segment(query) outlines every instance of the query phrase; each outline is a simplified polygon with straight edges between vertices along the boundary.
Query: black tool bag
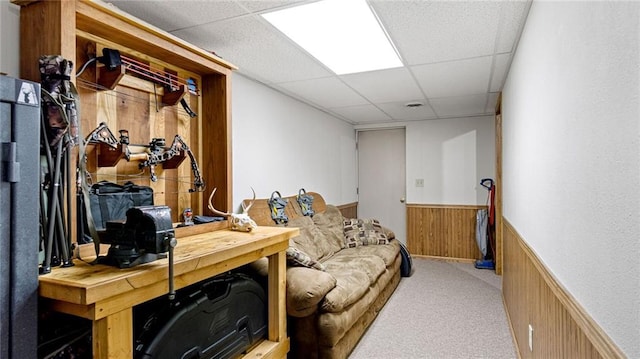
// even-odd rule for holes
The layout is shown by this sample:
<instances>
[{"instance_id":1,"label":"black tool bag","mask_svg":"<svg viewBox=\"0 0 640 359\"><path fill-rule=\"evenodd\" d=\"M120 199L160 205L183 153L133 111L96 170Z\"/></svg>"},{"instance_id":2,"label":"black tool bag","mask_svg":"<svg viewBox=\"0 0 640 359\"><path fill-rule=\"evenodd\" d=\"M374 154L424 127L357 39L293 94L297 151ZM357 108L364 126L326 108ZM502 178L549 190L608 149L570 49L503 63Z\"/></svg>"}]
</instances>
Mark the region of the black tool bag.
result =
<instances>
[{"instance_id":1,"label":"black tool bag","mask_svg":"<svg viewBox=\"0 0 640 359\"><path fill-rule=\"evenodd\" d=\"M126 211L133 207L140 206L153 205L153 189L150 187L137 185L131 182L127 182L123 185L118 184L106 181L102 181L91 186L89 194L91 213L93 217L95 229L99 232L104 232L108 221L126 221ZM80 207L83 211L83 224L84 234L89 234L88 226L84 212L84 204ZM90 238L87 242L91 242Z\"/></svg>"},{"instance_id":2,"label":"black tool bag","mask_svg":"<svg viewBox=\"0 0 640 359\"><path fill-rule=\"evenodd\" d=\"M412 258L410 254L408 249L405 244L399 241L398 241L400 245L402 261L401 259L401 265L400 269L402 278L403 277L410 277L413 273L412 262Z\"/></svg>"}]
</instances>

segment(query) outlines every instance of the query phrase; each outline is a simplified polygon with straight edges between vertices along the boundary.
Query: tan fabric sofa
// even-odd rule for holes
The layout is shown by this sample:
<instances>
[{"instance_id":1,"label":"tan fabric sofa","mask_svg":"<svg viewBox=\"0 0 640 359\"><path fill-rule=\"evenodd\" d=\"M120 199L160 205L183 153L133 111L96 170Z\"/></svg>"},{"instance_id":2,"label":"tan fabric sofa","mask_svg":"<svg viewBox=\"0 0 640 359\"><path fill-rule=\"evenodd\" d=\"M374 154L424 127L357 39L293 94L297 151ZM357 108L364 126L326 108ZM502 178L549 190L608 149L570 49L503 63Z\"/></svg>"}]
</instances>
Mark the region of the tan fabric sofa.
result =
<instances>
[{"instance_id":1,"label":"tan fabric sofa","mask_svg":"<svg viewBox=\"0 0 640 359\"><path fill-rule=\"evenodd\" d=\"M345 244L343 216L337 207L325 204L320 194L311 193L314 197L313 208L317 213L312 217L303 217L294 196L290 197L285 212L289 218L288 226L300 227L300 236L291 239L291 247L308 256L306 264L323 270L290 264L287 270L287 297L288 331L291 341L290 358L346 358L392 294L400 281L400 247L391 230L381 228L390 240L388 244L359 245L348 249ZM267 200L257 200L248 213L260 225L275 225L268 209ZM266 276L266 258L253 263L254 269Z\"/></svg>"}]
</instances>

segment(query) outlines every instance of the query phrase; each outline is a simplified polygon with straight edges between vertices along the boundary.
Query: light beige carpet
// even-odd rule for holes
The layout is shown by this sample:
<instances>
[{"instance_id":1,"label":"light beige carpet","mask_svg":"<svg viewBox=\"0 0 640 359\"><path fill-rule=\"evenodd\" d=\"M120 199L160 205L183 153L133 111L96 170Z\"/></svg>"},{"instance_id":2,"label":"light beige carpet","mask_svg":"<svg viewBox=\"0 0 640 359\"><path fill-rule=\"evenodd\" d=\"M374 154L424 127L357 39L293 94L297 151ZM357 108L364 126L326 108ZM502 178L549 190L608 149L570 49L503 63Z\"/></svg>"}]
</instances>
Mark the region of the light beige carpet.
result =
<instances>
[{"instance_id":1,"label":"light beige carpet","mask_svg":"<svg viewBox=\"0 0 640 359\"><path fill-rule=\"evenodd\" d=\"M472 264L439 261L421 258L413 258L413 265L415 269L413 276L402 279L397 289L351 354L350 359L455 358L517 358L503 305L501 293L501 278L492 271L475 269Z\"/></svg>"}]
</instances>

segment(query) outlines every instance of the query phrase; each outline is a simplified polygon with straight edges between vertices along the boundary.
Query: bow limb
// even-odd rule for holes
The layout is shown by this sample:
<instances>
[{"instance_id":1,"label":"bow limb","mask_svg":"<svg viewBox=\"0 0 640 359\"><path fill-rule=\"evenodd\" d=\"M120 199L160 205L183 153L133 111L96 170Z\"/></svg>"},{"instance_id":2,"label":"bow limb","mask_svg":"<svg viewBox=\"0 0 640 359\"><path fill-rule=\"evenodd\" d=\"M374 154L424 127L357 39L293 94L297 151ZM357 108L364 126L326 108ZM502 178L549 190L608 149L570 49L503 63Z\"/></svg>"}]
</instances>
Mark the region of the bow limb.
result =
<instances>
[{"instance_id":1,"label":"bow limb","mask_svg":"<svg viewBox=\"0 0 640 359\"><path fill-rule=\"evenodd\" d=\"M185 150L190 159L191 168L194 178L194 188L190 189L189 188L189 192L203 192L205 189L205 184L203 179L197 162L191 150L187 146Z\"/></svg>"},{"instance_id":2,"label":"bow limb","mask_svg":"<svg viewBox=\"0 0 640 359\"><path fill-rule=\"evenodd\" d=\"M119 141L110 130L105 122L101 122L85 139L85 144L90 144L103 143L109 145L110 147L117 148Z\"/></svg>"},{"instance_id":3,"label":"bow limb","mask_svg":"<svg viewBox=\"0 0 640 359\"><path fill-rule=\"evenodd\" d=\"M176 135L174 139L174 143L179 143L181 147L187 154L189 156L191 168L194 178L193 184L194 188L188 190L192 193L197 192L203 192L205 189L205 183L203 179L196 159L189 147L179 135Z\"/></svg>"},{"instance_id":4,"label":"bow limb","mask_svg":"<svg viewBox=\"0 0 640 359\"><path fill-rule=\"evenodd\" d=\"M183 151L186 152L189 157L192 171L194 177L193 188L189 189L189 193L198 192L202 192L205 188L205 184L195 157L189 147L184 141L180 135L175 135L174 139L170 147L161 152L152 151L151 153L147 154L148 158L139 164L139 168L149 167L152 168L156 165L169 160L178 155Z\"/></svg>"}]
</instances>

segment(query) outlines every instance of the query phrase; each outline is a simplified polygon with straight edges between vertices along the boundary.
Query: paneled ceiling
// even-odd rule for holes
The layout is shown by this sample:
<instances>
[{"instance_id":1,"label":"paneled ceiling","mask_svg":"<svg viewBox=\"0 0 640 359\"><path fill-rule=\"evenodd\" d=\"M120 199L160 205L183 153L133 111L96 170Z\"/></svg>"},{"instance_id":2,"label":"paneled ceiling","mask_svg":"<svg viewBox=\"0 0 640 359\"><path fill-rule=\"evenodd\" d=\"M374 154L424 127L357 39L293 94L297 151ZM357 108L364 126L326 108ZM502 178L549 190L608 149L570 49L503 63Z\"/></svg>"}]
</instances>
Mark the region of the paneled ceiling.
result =
<instances>
[{"instance_id":1,"label":"paneled ceiling","mask_svg":"<svg viewBox=\"0 0 640 359\"><path fill-rule=\"evenodd\" d=\"M530 0L477 1L383 0L368 0L394 43L405 65L399 68L338 76L290 40L260 16L259 14L314 1L304 0L159 0L111 0L111 4L140 19L206 50L211 51L237 66L241 74L306 103L354 125L389 123L417 120L453 118L493 114L498 93L502 88L530 6ZM420 107L408 107L407 103L422 103Z\"/></svg>"}]
</instances>

